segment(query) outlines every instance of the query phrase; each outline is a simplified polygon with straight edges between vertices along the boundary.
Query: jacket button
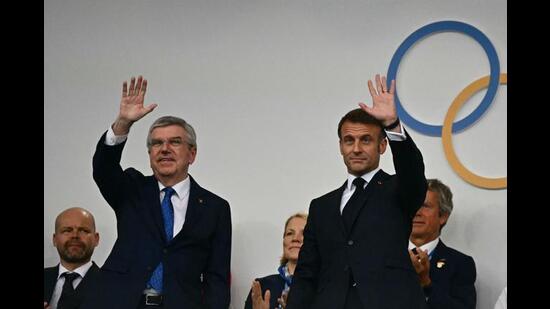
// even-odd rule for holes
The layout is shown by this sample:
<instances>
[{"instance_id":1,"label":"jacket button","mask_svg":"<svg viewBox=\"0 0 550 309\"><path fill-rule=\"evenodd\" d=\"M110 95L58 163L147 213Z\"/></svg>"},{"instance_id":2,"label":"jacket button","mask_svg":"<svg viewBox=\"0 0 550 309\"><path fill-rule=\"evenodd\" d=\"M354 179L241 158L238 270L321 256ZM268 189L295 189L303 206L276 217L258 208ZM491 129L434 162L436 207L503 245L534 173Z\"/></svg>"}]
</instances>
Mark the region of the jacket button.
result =
<instances>
[{"instance_id":1,"label":"jacket button","mask_svg":"<svg viewBox=\"0 0 550 309\"><path fill-rule=\"evenodd\" d=\"M349 240L348 243L348 245L352 246L354 244L353 240Z\"/></svg>"},{"instance_id":2,"label":"jacket button","mask_svg":"<svg viewBox=\"0 0 550 309\"><path fill-rule=\"evenodd\" d=\"M349 269L349 265L345 265L344 268L344 272L347 272Z\"/></svg>"}]
</instances>

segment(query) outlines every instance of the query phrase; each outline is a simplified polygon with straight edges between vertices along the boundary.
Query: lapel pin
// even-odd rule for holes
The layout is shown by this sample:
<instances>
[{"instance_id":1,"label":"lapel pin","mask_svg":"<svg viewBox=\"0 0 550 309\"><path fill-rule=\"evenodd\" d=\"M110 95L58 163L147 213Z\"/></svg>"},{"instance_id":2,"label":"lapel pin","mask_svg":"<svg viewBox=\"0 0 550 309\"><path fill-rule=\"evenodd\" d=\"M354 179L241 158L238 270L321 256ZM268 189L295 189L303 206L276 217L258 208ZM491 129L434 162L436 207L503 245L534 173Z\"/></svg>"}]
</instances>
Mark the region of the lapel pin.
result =
<instances>
[{"instance_id":1,"label":"lapel pin","mask_svg":"<svg viewBox=\"0 0 550 309\"><path fill-rule=\"evenodd\" d=\"M200 204L204 204L204 202L202 198L199 198L198 201Z\"/></svg>"},{"instance_id":2,"label":"lapel pin","mask_svg":"<svg viewBox=\"0 0 550 309\"><path fill-rule=\"evenodd\" d=\"M436 266L436 267L440 269L441 268L445 265L446 261L445 259L441 259L437 261Z\"/></svg>"},{"instance_id":3,"label":"lapel pin","mask_svg":"<svg viewBox=\"0 0 550 309\"><path fill-rule=\"evenodd\" d=\"M378 184L381 185L382 185L382 182L381 181L377 181Z\"/></svg>"}]
</instances>

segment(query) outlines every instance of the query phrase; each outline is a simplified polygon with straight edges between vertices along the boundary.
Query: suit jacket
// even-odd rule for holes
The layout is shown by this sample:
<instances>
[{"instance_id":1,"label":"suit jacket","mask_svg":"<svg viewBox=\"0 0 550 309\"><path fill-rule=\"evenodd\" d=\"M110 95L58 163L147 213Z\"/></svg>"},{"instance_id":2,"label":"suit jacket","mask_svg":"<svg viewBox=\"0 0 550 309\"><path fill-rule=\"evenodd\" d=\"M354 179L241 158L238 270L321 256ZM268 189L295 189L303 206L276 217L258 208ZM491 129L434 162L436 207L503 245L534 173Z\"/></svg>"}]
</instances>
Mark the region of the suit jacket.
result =
<instances>
[{"instance_id":1,"label":"suit jacket","mask_svg":"<svg viewBox=\"0 0 550 309\"><path fill-rule=\"evenodd\" d=\"M473 258L445 245L441 239L433 252L430 261L430 277L432 282L431 289L424 291L428 299L427 303L430 309L476 309L476 292L474 284L476 279L476 268Z\"/></svg>"},{"instance_id":2,"label":"suit jacket","mask_svg":"<svg viewBox=\"0 0 550 309\"><path fill-rule=\"evenodd\" d=\"M99 272L99 268L94 261L89 269L86 274L76 288L74 296L70 301L67 308L79 308L80 305L87 296L90 295L90 290L94 282L97 278ZM44 301L50 303L57 281L57 277L59 272L59 263L57 266L46 268L44 268Z\"/></svg>"},{"instance_id":3,"label":"suit jacket","mask_svg":"<svg viewBox=\"0 0 550 309\"><path fill-rule=\"evenodd\" d=\"M285 286L285 282L283 278L278 274L268 276L261 278L256 278L255 280L259 281L261 286L262 292L262 296L265 295L265 290L270 290L270 304L269 308L271 309L278 308L278 303L277 299L281 296ZM251 291L250 291L246 300L244 309L252 309Z\"/></svg>"},{"instance_id":4,"label":"suit jacket","mask_svg":"<svg viewBox=\"0 0 550 309\"><path fill-rule=\"evenodd\" d=\"M308 218L304 233L304 239L288 300L287 309L336 309L343 308L350 283L354 282L364 308L372 309L383 308L407 309L425 308L424 296L407 251L408 241L412 226L412 219L424 200L427 187L422 156L408 133L405 141L390 141L396 174L391 176L381 170L376 173L365 189L366 193L362 200L362 207L354 213L355 219L348 236L339 209L345 185L312 201L310 205Z\"/></svg>"},{"instance_id":5,"label":"suit jacket","mask_svg":"<svg viewBox=\"0 0 550 309\"><path fill-rule=\"evenodd\" d=\"M117 239L100 272L97 294L90 302L86 302L84 308L96 309L100 308L135 309L155 268L162 262L164 270L163 283L163 305L165 309L178 308L228 308L230 301L230 289L231 225L230 208L228 202L203 188L190 176L190 190L185 221L182 229L171 241L167 242L163 227L163 222L160 203L160 193L158 183L154 176L145 176L133 168L129 168L123 171L120 165L121 154L125 143L114 146L104 145L105 133L98 142L93 161L93 176L103 196L115 212L117 220Z\"/></svg>"}]
</instances>

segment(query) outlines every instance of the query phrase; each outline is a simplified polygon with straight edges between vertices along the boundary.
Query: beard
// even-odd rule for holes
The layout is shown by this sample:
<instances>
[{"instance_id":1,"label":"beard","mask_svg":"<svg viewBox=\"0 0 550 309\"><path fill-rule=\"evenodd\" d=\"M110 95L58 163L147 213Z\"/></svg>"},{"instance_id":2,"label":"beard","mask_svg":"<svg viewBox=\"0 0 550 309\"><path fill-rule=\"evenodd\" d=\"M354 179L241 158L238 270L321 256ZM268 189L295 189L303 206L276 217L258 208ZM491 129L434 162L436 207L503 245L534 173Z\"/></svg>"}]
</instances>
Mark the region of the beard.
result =
<instances>
[{"instance_id":1,"label":"beard","mask_svg":"<svg viewBox=\"0 0 550 309\"><path fill-rule=\"evenodd\" d=\"M94 250L93 246L88 247L85 243L72 241L73 242L68 242L64 244L61 249L58 246L57 250L62 260L71 263L84 263L90 260Z\"/></svg>"}]
</instances>

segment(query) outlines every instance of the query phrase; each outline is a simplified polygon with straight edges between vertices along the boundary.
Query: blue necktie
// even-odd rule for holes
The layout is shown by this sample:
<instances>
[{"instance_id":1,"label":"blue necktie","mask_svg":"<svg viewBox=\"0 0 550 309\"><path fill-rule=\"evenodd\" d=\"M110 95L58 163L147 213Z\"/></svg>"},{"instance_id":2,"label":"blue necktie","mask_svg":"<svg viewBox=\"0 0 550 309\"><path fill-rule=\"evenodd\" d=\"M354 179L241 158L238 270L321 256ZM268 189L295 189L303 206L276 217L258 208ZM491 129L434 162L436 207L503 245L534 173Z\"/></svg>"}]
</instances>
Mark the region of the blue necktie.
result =
<instances>
[{"instance_id":1,"label":"blue necktie","mask_svg":"<svg viewBox=\"0 0 550 309\"><path fill-rule=\"evenodd\" d=\"M173 206L171 200L171 196L176 192L172 187L167 187L162 190L166 193L165 194L161 204L161 207L164 224L164 228L167 242L171 240L173 236L174 217L174 213ZM158 292L162 292L163 284L163 267L162 262L156 267L148 283L148 286L154 289Z\"/></svg>"}]
</instances>

